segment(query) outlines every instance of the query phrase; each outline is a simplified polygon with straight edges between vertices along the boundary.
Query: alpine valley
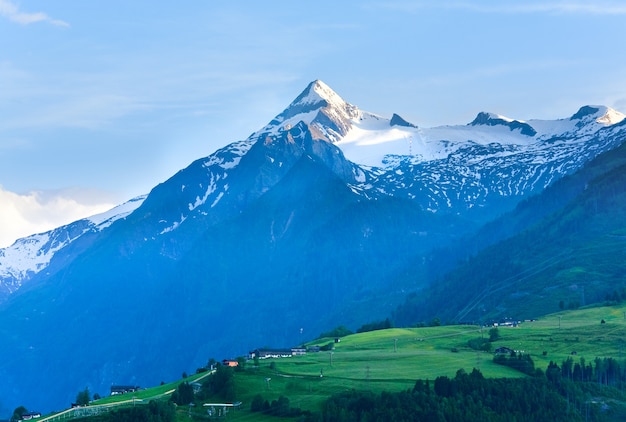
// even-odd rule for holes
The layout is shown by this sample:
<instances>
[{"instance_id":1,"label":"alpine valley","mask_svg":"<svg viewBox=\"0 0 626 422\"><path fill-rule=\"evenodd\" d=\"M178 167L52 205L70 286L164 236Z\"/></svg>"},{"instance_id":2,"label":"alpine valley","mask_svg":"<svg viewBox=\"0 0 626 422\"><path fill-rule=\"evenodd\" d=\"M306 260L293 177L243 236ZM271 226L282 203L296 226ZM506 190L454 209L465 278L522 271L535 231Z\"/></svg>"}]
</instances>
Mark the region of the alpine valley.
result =
<instances>
[{"instance_id":1,"label":"alpine valley","mask_svg":"<svg viewBox=\"0 0 626 422\"><path fill-rule=\"evenodd\" d=\"M598 302L623 291L626 248L626 120L623 114L604 106L584 106L564 119L521 121L483 111L468 125L423 128L395 114L388 118L363 111L343 99L321 81L314 81L284 110L259 131L190 164L144 196L132 199L109 212L19 240L0 252L0 416L23 403L44 411L68 406L80 389L107 394L111 384L151 386L180 376L181 370L203 366L211 356L217 359L238 357L257 347L291 347L340 325L352 328L389 318L398 326L428 321L461 322L505 318L532 318L558 309Z\"/></svg>"}]
</instances>

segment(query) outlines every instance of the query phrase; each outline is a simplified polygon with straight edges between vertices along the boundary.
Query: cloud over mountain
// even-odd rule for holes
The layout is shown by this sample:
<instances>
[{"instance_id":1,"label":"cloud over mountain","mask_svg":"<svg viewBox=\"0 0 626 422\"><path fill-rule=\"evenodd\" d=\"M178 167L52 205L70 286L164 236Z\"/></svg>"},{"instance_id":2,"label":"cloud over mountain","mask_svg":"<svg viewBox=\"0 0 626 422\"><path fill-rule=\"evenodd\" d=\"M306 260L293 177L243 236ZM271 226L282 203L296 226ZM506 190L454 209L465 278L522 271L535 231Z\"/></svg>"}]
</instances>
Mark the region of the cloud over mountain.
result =
<instances>
[{"instance_id":1,"label":"cloud over mountain","mask_svg":"<svg viewBox=\"0 0 626 422\"><path fill-rule=\"evenodd\" d=\"M94 192L75 189L69 189L58 191L33 191L22 194L9 191L0 186L0 247L5 247L10 245L18 238L45 231L112 208L116 204L110 199Z\"/></svg>"},{"instance_id":2,"label":"cloud over mountain","mask_svg":"<svg viewBox=\"0 0 626 422\"><path fill-rule=\"evenodd\" d=\"M52 18L45 13L41 12L24 12L19 9L18 5L14 4L7 0L0 0L0 16L3 16L14 22L25 25L40 22L47 22L56 26L69 27L69 24L65 21Z\"/></svg>"}]
</instances>

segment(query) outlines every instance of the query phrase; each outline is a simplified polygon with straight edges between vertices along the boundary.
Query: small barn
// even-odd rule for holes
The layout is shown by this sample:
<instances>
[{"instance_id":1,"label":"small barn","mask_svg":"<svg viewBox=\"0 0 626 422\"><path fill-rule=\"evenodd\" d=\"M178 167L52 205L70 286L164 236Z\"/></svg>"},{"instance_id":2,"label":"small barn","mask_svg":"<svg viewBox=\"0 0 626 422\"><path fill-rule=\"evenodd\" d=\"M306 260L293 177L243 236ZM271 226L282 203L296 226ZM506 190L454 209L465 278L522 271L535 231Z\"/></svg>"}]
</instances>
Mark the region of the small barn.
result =
<instances>
[{"instance_id":1,"label":"small barn","mask_svg":"<svg viewBox=\"0 0 626 422\"><path fill-rule=\"evenodd\" d=\"M494 354L499 355L511 355L515 354L515 351L514 350L507 347L500 347L495 349Z\"/></svg>"}]
</instances>

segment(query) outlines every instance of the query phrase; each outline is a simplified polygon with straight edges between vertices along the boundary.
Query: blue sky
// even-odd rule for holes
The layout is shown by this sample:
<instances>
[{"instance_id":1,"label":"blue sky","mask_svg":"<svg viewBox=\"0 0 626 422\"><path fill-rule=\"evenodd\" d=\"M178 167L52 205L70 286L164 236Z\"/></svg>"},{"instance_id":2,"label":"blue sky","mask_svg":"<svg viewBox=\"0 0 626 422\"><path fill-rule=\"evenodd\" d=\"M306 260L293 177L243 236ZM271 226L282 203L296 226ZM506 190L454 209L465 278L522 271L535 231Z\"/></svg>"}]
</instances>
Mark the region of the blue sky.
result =
<instances>
[{"instance_id":1,"label":"blue sky","mask_svg":"<svg viewBox=\"0 0 626 422\"><path fill-rule=\"evenodd\" d=\"M0 0L0 247L7 246L17 237L46 230L107 208L147 191L193 161L235 140L243 139L278 115L312 80L322 79L348 101L365 110L387 116L394 112L424 127L470 122L479 111L490 111L519 119L568 117L584 104L605 104L626 113L626 57L620 49L626 37L626 3L615 1L319 1L315 2L189 1L176 3L139 1Z\"/></svg>"}]
</instances>

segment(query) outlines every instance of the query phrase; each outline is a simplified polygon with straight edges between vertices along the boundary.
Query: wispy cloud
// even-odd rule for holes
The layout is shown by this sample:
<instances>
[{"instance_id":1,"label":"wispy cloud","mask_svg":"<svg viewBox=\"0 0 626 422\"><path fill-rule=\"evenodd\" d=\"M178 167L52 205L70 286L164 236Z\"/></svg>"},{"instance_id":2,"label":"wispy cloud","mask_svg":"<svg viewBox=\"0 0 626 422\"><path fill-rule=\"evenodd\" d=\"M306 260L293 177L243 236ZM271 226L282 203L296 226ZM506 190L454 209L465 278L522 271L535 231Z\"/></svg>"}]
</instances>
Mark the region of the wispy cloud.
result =
<instances>
[{"instance_id":1,"label":"wispy cloud","mask_svg":"<svg viewBox=\"0 0 626 422\"><path fill-rule=\"evenodd\" d=\"M465 10L483 13L495 13L518 14L522 13L575 14L602 15L626 15L626 4L619 2L602 1L604 2L590 1L586 2L574 1L528 2L515 3L511 2L461 1L449 1L433 2L429 1L411 2L398 1L394 2L386 2L375 5L369 4L368 7L402 11L412 13L427 9Z\"/></svg>"},{"instance_id":2,"label":"wispy cloud","mask_svg":"<svg viewBox=\"0 0 626 422\"><path fill-rule=\"evenodd\" d=\"M620 4L585 2L573 2L564 1L560 2L524 3L520 4L500 4L488 5L469 3L457 3L455 7L487 13L541 13L564 14L582 14L605 15L621 15L626 14L626 5Z\"/></svg>"},{"instance_id":3,"label":"wispy cloud","mask_svg":"<svg viewBox=\"0 0 626 422\"><path fill-rule=\"evenodd\" d=\"M41 12L30 13L21 11L18 6L7 0L0 0L0 16L4 17L10 20L10 21L24 25L40 22L46 22L56 26L70 27L68 23L64 21L52 18L45 13Z\"/></svg>"},{"instance_id":4,"label":"wispy cloud","mask_svg":"<svg viewBox=\"0 0 626 422\"><path fill-rule=\"evenodd\" d=\"M106 211L112 208L115 204L105 198L99 197L92 192L88 192L77 190L66 190L50 192L35 191L24 194L20 194L5 190L0 185L0 248L10 246L16 239L55 228L74 221Z\"/></svg>"}]
</instances>

